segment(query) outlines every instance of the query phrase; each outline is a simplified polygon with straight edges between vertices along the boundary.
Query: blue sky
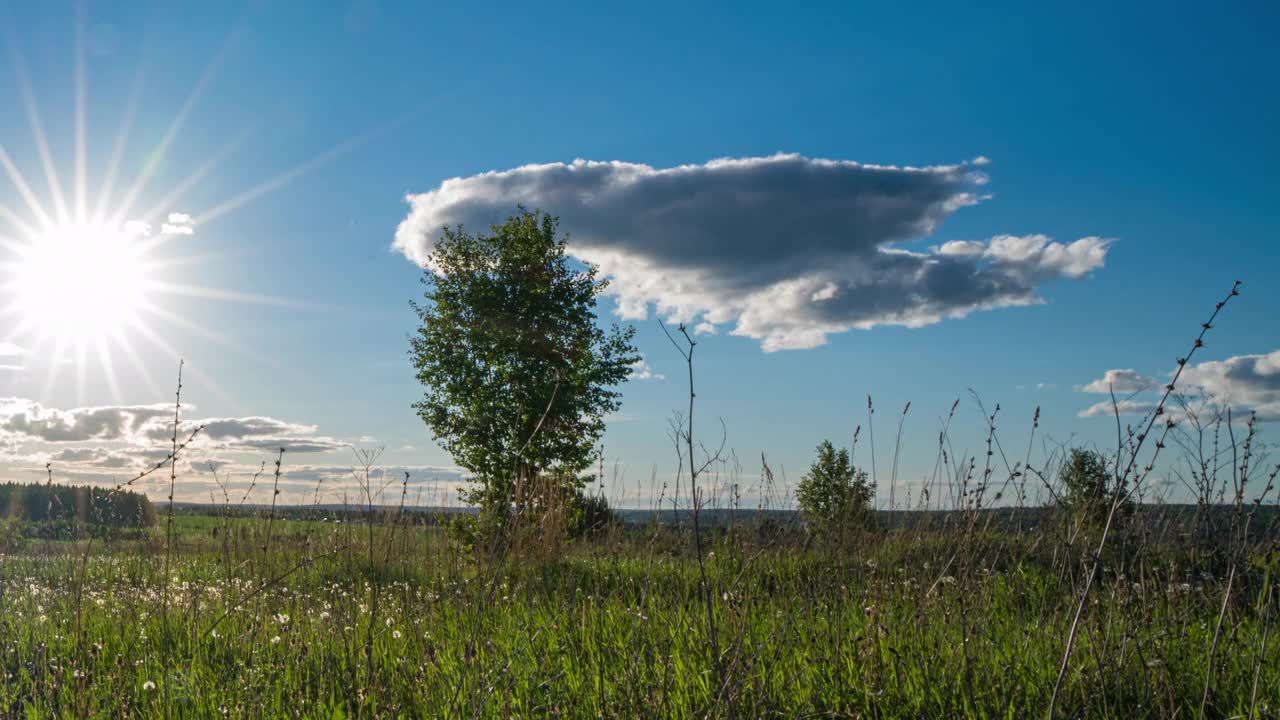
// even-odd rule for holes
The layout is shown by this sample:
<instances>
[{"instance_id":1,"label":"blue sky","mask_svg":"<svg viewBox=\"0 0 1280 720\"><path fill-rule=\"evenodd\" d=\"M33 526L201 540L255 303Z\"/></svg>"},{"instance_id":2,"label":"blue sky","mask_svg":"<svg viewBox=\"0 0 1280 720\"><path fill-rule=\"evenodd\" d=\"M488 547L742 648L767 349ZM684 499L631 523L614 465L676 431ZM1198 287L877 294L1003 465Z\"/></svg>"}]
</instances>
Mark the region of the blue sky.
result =
<instances>
[{"instance_id":1,"label":"blue sky","mask_svg":"<svg viewBox=\"0 0 1280 720\"><path fill-rule=\"evenodd\" d=\"M862 8L850 3L451 4L406 2L90 3L78 6L57 1L8 4L0 14L10 48L0 61L0 142L42 203L53 205L19 80L23 62L61 186L73 195L77 37L85 51L85 186L96 201L122 127L127 128L111 210L146 167L154 168L135 205L148 210L232 144L220 161L161 212L192 215L192 234L171 236L153 252L169 284L201 287L242 300L161 293L151 298L173 317L147 316L167 349L132 334L140 366L111 351L119 392L112 392L96 353L55 362L49 343L5 327L15 348L0 387L8 402L5 444L10 475L35 478L55 455L70 477L124 477L146 418L135 414L129 431L52 441L51 426L85 427L86 411L171 402L177 353L187 360L191 417L244 421L204 454L232 473L256 466L253 441L322 439L320 452L289 454L301 489L323 476L338 494L350 444L387 446L384 463L447 479L452 464L408 406L420 395L405 355L421 271L391 244L410 211L405 196L431 192L448 179L581 158L666 168L780 153L885 166L960 166L987 176L980 203L946 212L932 233L896 244L920 253L949 242L1042 234L1063 245L1089 236L1110 240L1103 263L1077 276L1037 277L1033 291L1044 303L984 310L916 328L887 325L829 333L819 347L764 352L759 337L734 336L735 316L699 341L701 431L716 435L720 417L749 477L763 452L794 481L821 438L848 438L875 396L879 463L889 455L894 415L911 400L901 474L910 481L931 469L939 417L961 397L959 445L975 452L985 427L967 389L1000 406L1002 440L1024 448L1033 408L1042 405L1044 437L1107 444L1115 422L1077 415L1102 397L1076 390L1114 368L1162 379L1220 295L1238 278L1245 285L1197 361L1236 361L1202 370L1203 387L1264 414L1280 412L1274 310L1280 300L1274 168L1280 164L1278 66L1270 35L1280 15L1271 3L971 7L942 2ZM667 419L684 398L678 357L661 336L651 306L637 341L658 379L633 380L605 439L608 462L624 469L632 502L671 467ZM0 178L0 203L30 221L24 197L6 175ZM191 475L186 497L208 497L208 477ZM779 247L801 241L780 232Z\"/></svg>"}]
</instances>

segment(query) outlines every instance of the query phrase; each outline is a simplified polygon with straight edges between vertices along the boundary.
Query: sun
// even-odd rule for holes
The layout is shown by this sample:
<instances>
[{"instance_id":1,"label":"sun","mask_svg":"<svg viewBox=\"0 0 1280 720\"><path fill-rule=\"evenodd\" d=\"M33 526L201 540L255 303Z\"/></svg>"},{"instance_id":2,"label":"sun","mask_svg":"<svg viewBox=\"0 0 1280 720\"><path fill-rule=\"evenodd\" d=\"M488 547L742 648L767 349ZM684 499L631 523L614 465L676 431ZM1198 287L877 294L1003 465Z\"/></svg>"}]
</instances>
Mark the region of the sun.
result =
<instances>
[{"instance_id":1,"label":"sun","mask_svg":"<svg viewBox=\"0 0 1280 720\"><path fill-rule=\"evenodd\" d=\"M421 107L337 144L270 177L236 191L231 197L195 212L178 212L191 192L244 145L264 123L253 122L218 147L187 149L186 155L201 160L186 174L172 156L185 123L239 32L231 32L196 80L177 113L147 148L136 148L145 67L139 67L109 153L90 154L90 57L85 13L76 13L71 105L56 110L70 120L71 137L51 136L44 125L36 91L50 84L33 82L18 35L11 33L4 38L19 97L0 92L0 104L23 107L30 127L30 146L49 192L41 194L35 173L29 177L10 150L22 144L8 135L0 140L0 344L20 350L22 365L1 367L19 372L0 377L0 383L27 383L32 366L45 368L44 396L56 391L64 368L75 373L76 396L83 405L90 389L104 384L117 403L124 397L116 373L118 359L127 360L134 370L132 381L145 385L153 396L163 392L153 378L156 359L178 359L193 336L259 361L257 353L196 319L195 313L209 301L256 305L306 306L286 298L200 285L190 268L207 268L218 261L221 253L192 249L209 245L207 240L193 241L198 230L379 138L418 114ZM161 199L150 198L147 188L163 179L166 189ZM103 167L90 167L94 156L109 158ZM70 168L58 167L58 157L73 159ZM221 393L207 376L203 384ZM129 169L136 171L132 181L126 182ZM176 347L169 337L180 332Z\"/></svg>"},{"instance_id":2,"label":"sun","mask_svg":"<svg viewBox=\"0 0 1280 720\"><path fill-rule=\"evenodd\" d=\"M145 307L151 282L141 234L137 228L87 223L73 223L58 226L17 250L15 260L10 264L12 305L19 322L40 336L50 338L60 345L76 345L118 335L138 322L139 312Z\"/></svg>"}]
</instances>

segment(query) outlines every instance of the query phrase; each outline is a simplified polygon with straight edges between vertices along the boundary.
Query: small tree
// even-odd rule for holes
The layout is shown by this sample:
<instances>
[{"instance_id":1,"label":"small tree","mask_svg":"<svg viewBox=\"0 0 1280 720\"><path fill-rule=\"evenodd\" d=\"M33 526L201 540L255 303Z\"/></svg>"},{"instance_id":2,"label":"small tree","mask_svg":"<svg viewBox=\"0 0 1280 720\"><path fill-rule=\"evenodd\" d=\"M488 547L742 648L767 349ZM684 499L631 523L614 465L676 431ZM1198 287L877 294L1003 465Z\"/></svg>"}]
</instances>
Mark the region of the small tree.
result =
<instances>
[{"instance_id":1,"label":"small tree","mask_svg":"<svg viewBox=\"0 0 1280 720\"><path fill-rule=\"evenodd\" d=\"M829 440L825 440L817 446L817 457L807 473L800 480L796 492L799 508L808 521L822 531L838 524L853 522L863 523L869 519L874 492L866 472L852 466L848 450L844 447L837 450Z\"/></svg>"},{"instance_id":2,"label":"small tree","mask_svg":"<svg viewBox=\"0 0 1280 720\"><path fill-rule=\"evenodd\" d=\"M1123 488L1113 486L1113 475L1103 455L1099 452L1082 448L1073 448L1060 472L1060 478L1064 492L1063 502L1070 511L1092 523L1104 522L1110 510L1110 506L1123 492ZM1123 498L1119 510L1126 513L1130 508L1130 500Z\"/></svg>"},{"instance_id":3,"label":"small tree","mask_svg":"<svg viewBox=\"0 0 1280 720\"><path fill-rule=\"evenodd\" d=\"M566 255L564 238L557 237L557 218L522 209L486 234L468 234L460 228L444 228L424 271L425 303L411 303L422 323L411 340L410 356L426 394L414 406L439 443L473 476L474 487L462 494L467 503L480 506L488 521L502 523L533 480L548 472L558 478L574 478L590 464L604 428L604 416L620 408L620 393L614 388L626 379L639 358L632 343L634 328L601 330L595 314L596 297L608 287L591 264L579 264Z\"/></svg>"}]
</instances>

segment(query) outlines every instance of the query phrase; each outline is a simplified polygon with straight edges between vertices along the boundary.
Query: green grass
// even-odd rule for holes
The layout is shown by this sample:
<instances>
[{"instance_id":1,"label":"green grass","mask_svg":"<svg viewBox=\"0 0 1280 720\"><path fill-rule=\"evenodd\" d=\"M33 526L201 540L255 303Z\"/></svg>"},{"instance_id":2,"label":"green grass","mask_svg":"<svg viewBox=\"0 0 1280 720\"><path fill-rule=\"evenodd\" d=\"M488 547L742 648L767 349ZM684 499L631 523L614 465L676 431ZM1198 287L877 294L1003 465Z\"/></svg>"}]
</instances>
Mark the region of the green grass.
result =
<instances>
[{"instance_id":1,"label":"green grass","mask_svg":"<svg viewBox=\"0 0 1280 720\"><path fill-rule=\"evenodd\" d=\"M144 540L86 543L32 542L0 559L0 715L7 717L840 717L1035 717L1046 712L1086 562L1079 539L1069 547L1052 529L1017 536L946 529L864 534L840 547L800 543L793 533L771 542L746 529L716 536L706 563L719 656L714 658L697 565L687 535L671 529L635 528L540 559L494 561L463 554L438 527L365 526L282 520L265 520L178 516L165 579L164 522ZM1059 717L1197 717L1226 580L1212 556L1133 535L1104 560L1103 578L1087 607L1059 702ZM1207 717L1280 717L1280 646L1269 626L1277 612L1266 564L1259 559L1235 576L1212 674Z\"/></svg>"}]
</instances>

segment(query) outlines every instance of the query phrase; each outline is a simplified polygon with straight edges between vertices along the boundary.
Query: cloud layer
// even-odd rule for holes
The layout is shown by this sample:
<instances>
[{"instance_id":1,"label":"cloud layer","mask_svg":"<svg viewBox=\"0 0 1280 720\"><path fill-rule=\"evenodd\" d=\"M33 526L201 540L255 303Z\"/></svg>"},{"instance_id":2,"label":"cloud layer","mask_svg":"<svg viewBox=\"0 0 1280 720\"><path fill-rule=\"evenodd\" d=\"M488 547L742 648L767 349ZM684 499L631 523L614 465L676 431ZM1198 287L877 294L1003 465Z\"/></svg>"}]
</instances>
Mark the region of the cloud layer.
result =
<instances>
[{"instance_id":1,"label":"cloud layer","mask_svg":"<svg viewBox=\"0 0 1280 720\"><path fill-rule=\"evenodd\" d=\"M86 443L118 443L142 448L161 447L173 440L173 407L165 404L106 406L65 409L47 408L36 402L21 398L0 398L0 436L11 442L31 441L59 444ZM293 423L269 417L250 416L246 417L184 419L179 432L184 436L198 426L204 426L193 447L205 450L243 451L248 452L285 450L295 453L325 452L349 447L349 443L317 434L316 426ZM69 448L62 457L68 461L87 462L95 457ZM110 467L121 467L114 459Z\"/></svg>"},{"instance_id":2,"label":"cloud layer","mask_svg":"<svg viewBox=\"0 0 1280 720\"><path fill-rule=\"evenodd\" d=\"M1132 369L1112 369L1106 371L1103 377L1076 388L1083 392L1108 394L1114 391L1117 396L1129 395L1147 390L1156 385L1157 380L1145 376Z\"/></svg>"},{"instance_id":3,"label":"cloud layer","mask_svg":"<svg viewBox=\"0 0 1280 720\"><path fill-rule=\"evenodd\" d=\"M1224 360L1201 363L1184 371L1183 379L1188 384L1200 388L1204 395L1215 399L1218 404L1255 411L1261 421L1280 421L1280 349L1269 353L1235 356Z\"/></svg>"},{"instance_id":4,"label":"cloud layer","mask_svg":"<svg viewBox=\"0 0 1280 720\"><path fill-rule=\"evenodd\" d=\"M980 241L952 241L925 252L909 252L894 245L931 236L941 222L958 209L981 202L986 177L974 163L916 168L871 165L790 155L773 155L659 169L637 163L580 161L529 166L448 180L433 190L407 197L412 210L399 227L392 247L425 268L442 227L462 224L477 232L501 220L519 204L559 214L573 255L601 266L624 318L640 319L653 307L666 318L692 323L701 333L732 322L732 333L760 340L766 351L823 345L829 334L886 324L918 327L978 310L1040 302L1035 288L1056 277L1078 278L1103 265L1109 242L1093 236L1063 245L1042 235L1002 236Z\"/></svg>"},{"instance_id":5,"label":"cloud layer","mask_svg":"<svg viewBox=\"0 0 1280 720\"><path fill-rule=\"evenodd\" d=\"M83 482L113 485L169 460L173 439L172 404L105 406L57 409L23 398L0 398L0 460L13 477L44 478L48 463L58 482ZM198 425L204 430L181 453L177 469L182 479L178 493L181 500L204 502L221 500L211 469L238 500L253 482L252 477L265 466L269 474L272 460L281 447L287 451L279 484L281 502L312 502L319 495L321 502L363 502L363 485L352 473L352 442L319 434L317 427L264 416L184 418L178 435L181 442ZM373 492L392 488L374 502L397 502L404 473L410 473L410 502L456 504L456 487L467 479L461 469L447 466L394 464L376 467L369 481ZM157 495L167 494L168 471L142 479L131 487ZM268 499L275 477L268 483L258 483L250 502ZM361 438L355 442L377 444L373 438Z\"/></svg>"},{"instance_id":6,"label":"cloud layer","mask_svg":"<svg viewBox=\"0 0 1280 720\"><path fill-rule=\"evenodd\" d=\"M1178 383L1178 392L1195 396L1218 408L1232 407L1236 412L1256 412L1260 421L1280 421L1280 349L1269 353L1234 356L1220 361L1210 361L1186 367ZM1107 392L1108 384L1114 382L1117 395L1139 393L1149 390L1162 391L1164 382L1143 376L1132 369L1107 370L1103 377L1076 388L1085 392ZM1120 415L1144 415L1154 410L1155 402L1149 399L1132 398L1119 402ZM1115 410L1109 400L1092 405L1079 413L1081 417L1112 416ZM1165 377L1173 377L1170 371Z\"/></svg>"}]
</instances>

